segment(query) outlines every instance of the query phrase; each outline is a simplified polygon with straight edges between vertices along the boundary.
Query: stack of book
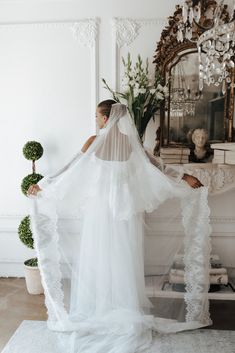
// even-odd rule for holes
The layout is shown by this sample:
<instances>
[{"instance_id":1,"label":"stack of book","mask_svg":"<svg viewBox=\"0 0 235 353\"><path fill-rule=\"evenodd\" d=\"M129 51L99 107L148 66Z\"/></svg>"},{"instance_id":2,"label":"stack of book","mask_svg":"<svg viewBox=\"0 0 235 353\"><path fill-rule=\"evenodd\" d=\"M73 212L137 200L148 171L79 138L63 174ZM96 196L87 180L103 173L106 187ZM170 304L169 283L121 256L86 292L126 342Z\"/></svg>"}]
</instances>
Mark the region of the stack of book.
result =
<instances>
[{"instance_id":1,"label":"stack of book","mask_svg":"<svg viewBox=\"0 0 235 353\"><path fill-rule=\"evenodd\" d=\"M232 143L219 143L211 144L211 148L214 149L214 156L212 161L213 163L222 164L230 164L235 165L235 142L230 142Z\"/></svg>"},{"instance_id":2,"label":"stack of book","mask_svg":"<svg viewBox=\"0 0 235 353\"><path fill-rule=\"evenodd\" d=\"M220 285L222 284L227 285L228 283L228 276L227 269L223 267L218 255L211 255L210 261L211 267L209 271L210 281L210 285ZM169 274L169 283L175 285L180 285L184 284L184 268L183 255L178 255L175 259L175 260Z\"/></svg>"},{"instance_id":3,"label":"stack of book","mask_svg":"<svg viewBox=\"0 0 235 353\"><path fill-rule=\"evenodd\" d=\"M166 163L173 164L182 164L189 163L189 158L190 150L189 148L180 146L181 147L162 147L160 150L160 155L165 165Z\"/></svg>"}]
</instances>

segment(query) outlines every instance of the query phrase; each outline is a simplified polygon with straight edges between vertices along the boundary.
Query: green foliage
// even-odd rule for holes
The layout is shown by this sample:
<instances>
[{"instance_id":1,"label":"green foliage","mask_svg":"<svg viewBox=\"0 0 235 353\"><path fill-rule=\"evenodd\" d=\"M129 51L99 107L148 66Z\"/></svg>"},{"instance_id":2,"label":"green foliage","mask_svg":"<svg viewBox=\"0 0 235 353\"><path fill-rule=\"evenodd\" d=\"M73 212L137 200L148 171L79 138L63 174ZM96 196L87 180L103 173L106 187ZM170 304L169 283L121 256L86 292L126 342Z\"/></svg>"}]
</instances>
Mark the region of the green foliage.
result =
<instances>
[{"instance_id":1,"label":"green foliage","mask_svg":"<svg viewBox=\"0 0 235 353\"><path fill-rule=\"evenodd\" d=\"M38 142L34 141L28 141L23 147L23 154L25 158L32 161L32 173L23 178L21 185L21 189L24 195L27 196L27 192L31 184L37 184L43 177L42 175L35 172L35 161L39 159L43 154L43 149L42 145ZM30 216L25 216L27 217L23 218L18 228L18 233L19 237L23 244L29 248L34 249L34 241L32 232L30 226ZM28 266L36 267L38 266L38 262L37 258L32 258L25 261L24 264Z\"/></svg>"},{"instance_id":2,"label":"green foliage","mask_svg":"<svg viewBox=\"0 0 235 353\"><path fill-rule=\"evenodd\" d=\"M34 249L34 242L32 232L30 228L30 217L28 216L26 216L21 222L18 228L18 234L21 241L28 247L32 249Z\"/></svg>"},{"instance_id":3,"label":"green foliage","mask_svg":"<svg viewBox=\"0 0 235 353\"><path fill-rule=\"evenodd\" d=\"M32 173L23 178L21 185L21 189L24 195L27 195L28 188L33 184L37 184L43 177L41 174L33 173Z\"/></svg>"},{"instance_id":4,"label":"green foliage","mask_svg":"<svg viewBox=\"0 0 235 353\"><path fill-rule=\"evenodd\" d=\"M36 161L34 160L38 160L43 154L43 149L42 145L38 142L34 141L29 141L24 145L23 150L23 154L26 159Z\"/></svg>"},{"instance_id":5,"label":"green foliage","mask_svg":"<svg viewBox=\"0 0 235 353\"><path fill-rule=\"evenodd\" d=\"M102 79L106 89L112 94L113 99L118 102L122 102L127 105L130 114L133 119L139 134L141 141L143 141L143 137L147 126L151 118L153 118L160 106L160 102L164 99L167 92L167 87L163 87L161 84L162 79L160 75L157 71L151 81L149 75L149 63L147 58L145 64L145 66L139 54L134 67L129 53L128 52L127 61L122 57L122 61L125 70L122 82L122 92L116 92L112 90L104 79Z\"/></svg>"},{"instance_id":6,"label":"green foliage","mask_svg":"<svg viewBox=\"0 0 235 353\"><path fill-rule=\"evenodd\" d=\"M36 267L38 266L38 262L37 258L32 258L27 260L23 263L27 266Z\"/></svg>"}]
</instances>

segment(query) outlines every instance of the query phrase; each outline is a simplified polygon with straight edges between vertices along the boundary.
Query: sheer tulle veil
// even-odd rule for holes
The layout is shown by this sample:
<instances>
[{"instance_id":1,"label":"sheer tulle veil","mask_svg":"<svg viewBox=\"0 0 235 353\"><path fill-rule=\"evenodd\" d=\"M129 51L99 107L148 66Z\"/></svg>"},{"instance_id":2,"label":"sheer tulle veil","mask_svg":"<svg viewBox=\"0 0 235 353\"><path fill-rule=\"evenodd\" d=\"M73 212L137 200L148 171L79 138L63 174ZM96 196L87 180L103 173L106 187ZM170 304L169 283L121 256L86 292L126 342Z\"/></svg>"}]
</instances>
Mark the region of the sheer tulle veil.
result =
<instances>
[{"instance_id":1,"label":"sheer tulle veil","mask_svg":"<svg viewBox=\"0 0 235 353\"><path fill-rule=\"evenodd\" d=\"M48 315L47 325L49 330L58 331L58 345L70 353L118 353L143 352L151 346L153 334L175 332L211 325L208 302L210 243L209 209L207 202L207 188L192 189L184 181L177 182L167 176L150 162L139 139L137 131L125 105L116 102L112 107L108 121L85 153L79 151L66 166L56 173L43 178L39 183L42 190L35 196L31 196L29 202L30 216L35 248L38 258ZM144 215L152 212L170 198L180 205L182 220L182 236L176 236L171 232L161 239L161 244L165 241L159 261L159 269L157 274L167 282L168 274L177 254L182 255L185 286L185 292L174 298L164 296L164 291L152 301L146 294L144 274Z\"/></svg>"}]
</instances>

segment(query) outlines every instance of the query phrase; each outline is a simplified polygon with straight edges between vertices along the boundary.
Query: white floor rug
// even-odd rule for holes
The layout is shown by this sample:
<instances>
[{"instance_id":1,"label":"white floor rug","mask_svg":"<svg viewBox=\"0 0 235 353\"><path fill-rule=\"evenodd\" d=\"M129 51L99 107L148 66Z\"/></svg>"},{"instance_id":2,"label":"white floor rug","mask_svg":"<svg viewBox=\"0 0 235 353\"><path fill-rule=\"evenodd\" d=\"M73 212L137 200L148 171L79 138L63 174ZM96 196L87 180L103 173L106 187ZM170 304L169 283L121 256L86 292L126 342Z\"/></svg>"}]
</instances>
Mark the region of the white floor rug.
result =
<instances>
[{"instance_id":1,"label":"white floor rug","mask_svg":"<svg viewBox=\"0 0 235 353\"><path fill-rule=\"evenodd\" d=\"M235 353L235 331L208 330L202 329L200 330L190 331L167 335L157 335L154 338L153 345L148 353L213 353L217 352L222 353ZM25 320L20 325L3 350L2 353L67 353L63 348L63 352L56 344L56 337L57 333L48 330L44 321L33 321Z\"/></svg>"}]
</instances>

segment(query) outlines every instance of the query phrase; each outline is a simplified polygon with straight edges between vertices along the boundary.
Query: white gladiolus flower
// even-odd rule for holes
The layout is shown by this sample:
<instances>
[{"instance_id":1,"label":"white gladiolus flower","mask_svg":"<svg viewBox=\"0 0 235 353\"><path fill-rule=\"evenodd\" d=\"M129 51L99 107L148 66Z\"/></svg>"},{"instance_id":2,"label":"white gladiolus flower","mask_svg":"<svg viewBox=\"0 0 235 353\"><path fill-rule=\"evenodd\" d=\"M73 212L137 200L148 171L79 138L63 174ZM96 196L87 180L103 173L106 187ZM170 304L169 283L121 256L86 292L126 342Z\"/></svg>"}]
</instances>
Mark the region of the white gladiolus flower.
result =
<instances>
[{"instance_id":1,"label":"white gladiolus flower","mask_svg":"<svg viewBox=\"0 0 235 353\"><path fill-rule=\"evenodd\" d=\"M163 91L164 87L160 84L158 84L157 87L158 90Z\"/></svg>"},{"instance_id":2,"label":"white gladiolus flower","mask_svg":"<svg viewBox=\"0 0 235 353\"><path fill-rule=\"evenodd\" d=\"M163 89L164 94L168 94L169 89L168 88L167 86L164 86Z\"/></svg>"},{"instance_id":3,"label":"white gladiolus flower","mask_svg":"<svg viewBox=\"0 0 235 353\"><path fill-rule=\"evenodd\" d=\"M138 96L139 92L139 89L136 88L135 87L133 92L135 97Z\"/></svg>"},{"instance_id":4,"label":"white gladiolus flower","mask_svg":"<svg viewBox=\"0 0 235 353\"><path fill-rule=\"evenodd\" d=\"M157 98L161 100L165 98L164 97L162 93L158 92L157 91L156 96Z\"/></svg>"},{"instance_id":5,"label":"white gladiolus flower","mask_svg":"<svg viewBox=\"0 0 235 353\"><path fill-rule=\"evenodd\" d=\"M128 54L127 63L123 58L124 70L122 74L121 87L121 92L116 92L111 89L108 85L106 85L110 92L116 95L121 102L127 105L131 115L134 120L134 115L138 110L141 114L140 119L148 118L148 122L152 118L155 111L159 110L160 103L165 97L169 95L169 87L161 85L159 82L162 82L160 75L150 75L153 77L149 77L148 65L143 62L139 56L136 64L133 68L133 64L130 58L130 54Z\"/></svg>"}]
</instances>

